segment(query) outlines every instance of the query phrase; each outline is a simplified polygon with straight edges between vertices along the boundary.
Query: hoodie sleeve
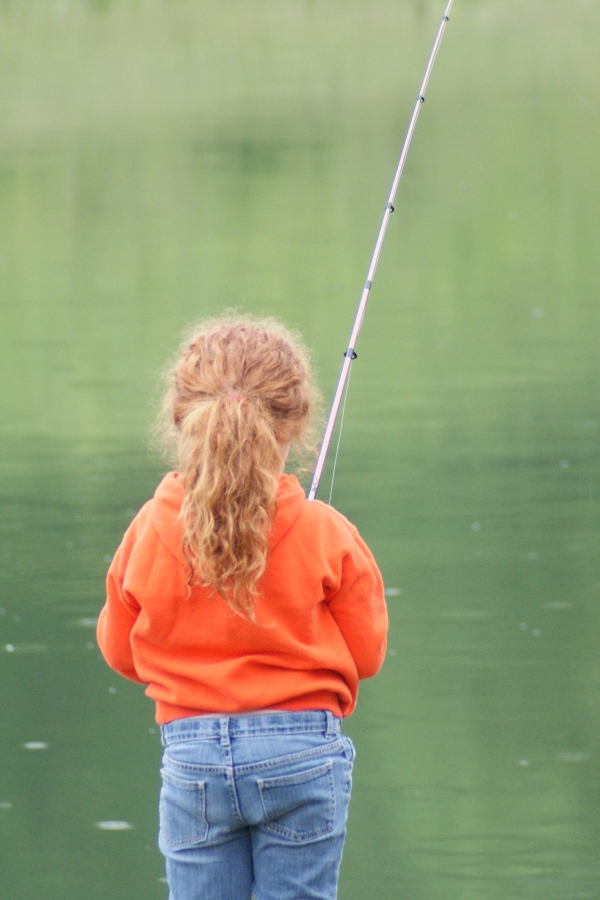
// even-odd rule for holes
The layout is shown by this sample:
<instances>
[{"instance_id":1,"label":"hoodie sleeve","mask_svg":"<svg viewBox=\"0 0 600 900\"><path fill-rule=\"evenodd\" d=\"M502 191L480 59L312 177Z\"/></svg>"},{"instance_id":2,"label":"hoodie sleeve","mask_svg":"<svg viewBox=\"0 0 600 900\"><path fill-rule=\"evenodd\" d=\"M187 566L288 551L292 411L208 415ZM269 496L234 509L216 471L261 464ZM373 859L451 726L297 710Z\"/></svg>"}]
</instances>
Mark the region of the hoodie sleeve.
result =
<instances>
[{"instance_id":1,"label":"hoodie sleeve","mask_svg":"<svg viewBox=\"0 0 600 900\"><path fill-rule=\"evenodd\" d=\"M108 571L106 583L107 595L106 602L100 614L97 627L97 640L102 653L108 665L125 677L140 683L144 683L137 674L133 658L130 636L140 612L140 605L130 593L125 590L124 583L128 563L142 525L147 515L147 505L138 514L131 524L114 556Z\"/></svg>"},{"instance_id":2,"label":"hoodie sleeve","mask_svg":"<svg viewBox=\"0 0 600 900\"><path fill-rule=\"evenodd\" d=\"M342 562L342 579L339 589L329 601L329 608L342 634L356 665L359 679L372 678L380 669L385 658L388 618L382 577L369 549L356 530L352 526L351 544L344 554Z\"/></svg>"}]
</instances>

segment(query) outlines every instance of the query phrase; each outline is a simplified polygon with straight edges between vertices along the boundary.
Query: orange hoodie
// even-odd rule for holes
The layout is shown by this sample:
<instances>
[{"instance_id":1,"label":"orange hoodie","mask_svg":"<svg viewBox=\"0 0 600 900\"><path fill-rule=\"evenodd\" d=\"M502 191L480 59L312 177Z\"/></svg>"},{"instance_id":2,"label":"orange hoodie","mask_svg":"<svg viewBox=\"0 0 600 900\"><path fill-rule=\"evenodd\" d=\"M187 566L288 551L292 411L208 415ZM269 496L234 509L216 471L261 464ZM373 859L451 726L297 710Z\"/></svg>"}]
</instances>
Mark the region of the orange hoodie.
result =
<instances>
[{"instance_id":1,"label":"orange hoodie","mask_svg":"<svg viewBox=\"0 0 600 900\"><path fill-rule=\"evenodd\" d=\"M183 497L183 478L177 473L169 473L131 523L113 559L107 577L107 600L98 620L98 642L108 664L124 676L148 685L146 693L156 701L156 717L160 725L181 717L205 714L232 714L263 709L292 710L329 710L336 716L348 716L355 707L359 679L374 676L382 665L386 647L387 615L381 576L372 555L356 530L338 511L318 501L308 502L295 476L281 475L277 514L270 529L268 566L260 582L255 625L233 613L223 599L196 585L188 597L187 568L181 550L182 529L178 516Z\"/></svg>"}]
</instances>

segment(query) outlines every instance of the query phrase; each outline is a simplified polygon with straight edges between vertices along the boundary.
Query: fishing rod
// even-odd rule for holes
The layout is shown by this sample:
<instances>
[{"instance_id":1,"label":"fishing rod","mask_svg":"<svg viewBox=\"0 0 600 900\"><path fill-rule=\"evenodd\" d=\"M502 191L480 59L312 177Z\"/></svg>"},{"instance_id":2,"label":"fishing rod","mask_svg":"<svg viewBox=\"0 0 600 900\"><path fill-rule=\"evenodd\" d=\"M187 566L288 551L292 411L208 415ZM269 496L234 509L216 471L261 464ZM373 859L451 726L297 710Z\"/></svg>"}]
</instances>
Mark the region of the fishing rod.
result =
<instances>
[{"instance_id":1,"label":"fishing rod","mask_svg":"<svg viewBox=\"0 0 600 900\"><path fill-rule=\"evenodd\" d=\"M313 474L311 485L307 495L307 500L314 500L319 486L337 417L349 376L352 363L357 357L355 349L360 331L390 217L394 210L393 203L404 168L410 145L421 108L425 100L425 93L454 0L449 0L429 59L424 77L410 122L397 167L370 263L366 281L358 307L337 386L328 420L325 429L319 454Z\"/></svg>"}]
</instances>

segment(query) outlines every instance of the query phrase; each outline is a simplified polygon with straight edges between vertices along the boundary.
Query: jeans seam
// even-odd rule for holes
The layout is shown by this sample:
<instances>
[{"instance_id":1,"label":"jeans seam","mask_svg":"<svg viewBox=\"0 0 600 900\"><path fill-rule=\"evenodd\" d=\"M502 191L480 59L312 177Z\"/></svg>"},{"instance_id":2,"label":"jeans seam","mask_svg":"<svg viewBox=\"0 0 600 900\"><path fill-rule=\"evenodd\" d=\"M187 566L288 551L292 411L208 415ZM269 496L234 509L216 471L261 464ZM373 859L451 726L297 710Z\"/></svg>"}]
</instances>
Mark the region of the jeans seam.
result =
<instances>
[{"instance_id":1,"label":"jeans seam","mask_svg":"<svg viewBox=\"0 0 600 900\"><path fill-rule=\"evenodd\" d=\"M256 900L271 898L273 879L277 879L277 898L292 900L298 897L298 884L311 885L322 900L334 900L340 859L345 835L353 752L348 739L338 732L328 736L323 728L317 733L300 727L295 733L232 735L230 748L221 747L218 735L194 735L191 727L184 741L169 740L162 754L166 775L181 787L176 791L168 785L169 803L161 803L159 847L165 857L173 897L186 896L192 871L194 897L230 897L234 900L248 900L253 887ZM198 810L198 794L187 785L204 782L204 817L207 837L201 841L203 827L193 811ZM177 847L166 840L166 832L178 842L185 837L199 842Z\"/></svg>"},{"instance_id":2,"label":"jeans seam","mask_svg":"<svg viewBox=\"0 0 600 900\"><path fill-rule=\"evenodd\" d=\"M177 761L165 754L162 761L165 766L169 765L176 770L184 771L195 774L225 775L233 767L209 765L196 765Z\"/></svg>"},{"instance_id":3,"label":"jeans seam","mask_svg":"<svg viewBox=\"0 0 600 900\"><path fill-rule=\"evenodd\" d=\"M189 849L204 844L208 838L209 826L206 816L206 785L204 781L193 782L189 792L197 797L197 807L194 812L201 826L201 830L185 837L176 839L167 827L164 818L161 823L160 836L173 851ZM183 790L163 777L163 786L161 790L160 802L165 809L168 802L167 797L167 785L170 784L176 790ZM173 802L172 795L169 802Z\"/></svg>"},{"instance_id":4,"label":"jeans seam","mask_svg":"<svg viewBox=\"0 0 600 900\"><path fill-rule=\"evenodd\" d=\"M329 731L320 726L313 728L302 726L283 726L270 728L262 727L256 730L246 730L237 732L234 728L229 735L230 739L281 735L322 734L326 737L339 736L341 732L339 726L334 726ZM163 737L163 746L167 746L172 743L188 742L201 740L214 741L220 741L221 733L205 734L201 730L176 732Z\"/></svg>"},{"instance_id":5,"label":"jeans seam","mask_svg":"<svg viewBox=\"0 0 600 900\"><path fill-rule=\"evenodd\" d=\"M344 748L341 739L327 744L321 747L273 758L255 763L249 763L233 766L234 773L241 775L248 774L318 757ZM171 759L166 752L163 760L168 763L174 768L194 774L224 774L230 767L220 766L198 765L181 762Z\"/></svg>"},{"instance_id":6,"label":"jeans seam","mask_svg":"<svg viewBox=\"0 0 600 900\"><path fill-rule=\"evenodd\" d=\"M234 816L241 824L246 826L248 825L241 812L235 781L235 771L232 769L226 772L226 776L228 784L232 808Z\"/></svg>"},{"instance_id":7,"label":"jeans seam","mask_svg":"<svg viewBox=\"0 0 600 900\"><path fill-rule=\"evenodd\" d=\"M330 792L331 813L325 824L311 830L300 832L280 824L277 819L269 820L269 813L267 809L265 792L279 785L268 782L277 782L281 779L273 779L259 780L257 784L265 816L265 821L260 827L298 845L313 841L318 838L324 837L332 833L335 828L337 810L335 786L332 764L328 763L323 767L317 767L327 769L322 774L327 776Z\"/></svg>"},{"instance_id":8,"label":"jeans seam","mask_svg":"<svg viewBox=\"0 0 600 900\"><path fill-rule=\"evenodd\" d=\"M310 759L328 754L341 749L341 741L336 741L320 747L278 757L256 763L249 763L237 766L235 771L241 775L256 772Z\"/></svg>"}]
</instances>

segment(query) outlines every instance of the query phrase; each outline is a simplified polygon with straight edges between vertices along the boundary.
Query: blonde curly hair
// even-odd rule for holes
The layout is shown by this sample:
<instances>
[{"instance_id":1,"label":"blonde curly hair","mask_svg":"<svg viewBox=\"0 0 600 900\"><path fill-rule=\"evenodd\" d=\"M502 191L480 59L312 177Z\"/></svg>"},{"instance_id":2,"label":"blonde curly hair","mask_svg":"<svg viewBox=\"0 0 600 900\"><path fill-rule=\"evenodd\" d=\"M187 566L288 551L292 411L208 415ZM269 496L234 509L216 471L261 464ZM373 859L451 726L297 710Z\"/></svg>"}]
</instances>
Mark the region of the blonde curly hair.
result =
<instances>
[{"instance_id":1,"label":"blonde curly hair","mask_svg":"<svg viewBox=\"0 0 600 900\"><path fill-rule=\"evenodd\" d=\"M275 320L235 316L203 321L190 330L167 374L168 388L163 400L163 437L174 447L177 467L184 477L184 498L180 514L184 529L182 550L190 568L189 585L199 584L220 594L237 614L252 619L259 581L265 570L268 556L268 532L275 513L278 484L287 445L314 450L310 429L312 414L319 396L313 384L308 354L300 338Z\"/></svg>"}]
</instances>

